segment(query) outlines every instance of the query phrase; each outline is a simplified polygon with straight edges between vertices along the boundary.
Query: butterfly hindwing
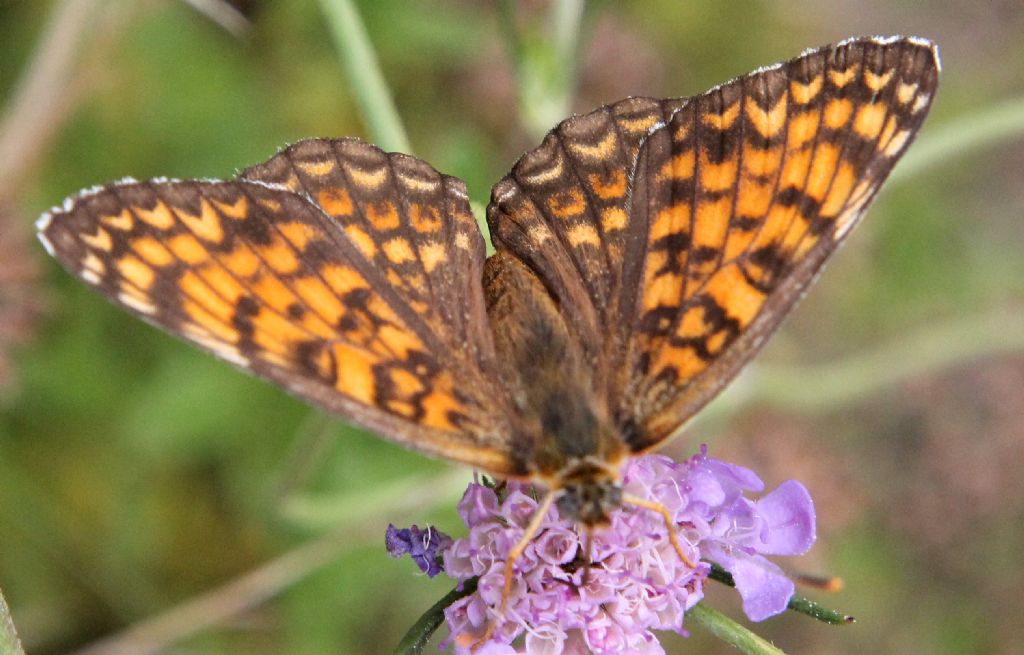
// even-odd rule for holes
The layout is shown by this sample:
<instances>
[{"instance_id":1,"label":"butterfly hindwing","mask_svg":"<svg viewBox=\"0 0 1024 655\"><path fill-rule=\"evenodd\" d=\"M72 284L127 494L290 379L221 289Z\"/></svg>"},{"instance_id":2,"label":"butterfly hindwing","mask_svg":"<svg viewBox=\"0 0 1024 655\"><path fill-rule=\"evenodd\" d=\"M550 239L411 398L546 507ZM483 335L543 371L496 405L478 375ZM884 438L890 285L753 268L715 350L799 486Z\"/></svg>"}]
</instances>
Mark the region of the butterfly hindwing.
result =
<instances>
[{"instance_id":1,"label":"butterfly hindwing","mask_svg":"<svg viewBox=\"0 0 1024 655\"><path fill-rule=\"evenodd\" d=\"M645 237L645 226L632 221L629 211L632 168L641 145L651 130L667 121L682 101L661 101L638 96L566 120L550 132L539 147L526 153L503 180L494 186L488 212L488 223L495 248L526 263L556 300L581 347L598 369L594 371L596 389L614 393L609 383L625 352L620 346L625 341L628 324L621 320L642 262L628 256Z\"/></svg>"},{"instance_id":2,"label":"butterfly hindwing","mask_svg":"<svg viewBox=\"0 0 1024 655\"><path fill-rule=\"evenodd\" d=\"M480 368L494 355L489 333L478 328L483 301L479 283L455 282L481 276L483 253L482 237L467 230L465 219L472 221L463 186L408 156L387 154L360 141L314 141L298 144L246 178L225 182L185 181L125 182L95 189L74 198L41 219L41 236L64 266L137 315L328 410L411 447L498 473L508 473L509 452L502 410L503 395ZM313 151L323 157L292 157L297 176L338 166L353 175L318 196L313 182L289 186L266 180L285 157ZM416 219L432 229L417 230Z\"/></svg>"}]
</instances>

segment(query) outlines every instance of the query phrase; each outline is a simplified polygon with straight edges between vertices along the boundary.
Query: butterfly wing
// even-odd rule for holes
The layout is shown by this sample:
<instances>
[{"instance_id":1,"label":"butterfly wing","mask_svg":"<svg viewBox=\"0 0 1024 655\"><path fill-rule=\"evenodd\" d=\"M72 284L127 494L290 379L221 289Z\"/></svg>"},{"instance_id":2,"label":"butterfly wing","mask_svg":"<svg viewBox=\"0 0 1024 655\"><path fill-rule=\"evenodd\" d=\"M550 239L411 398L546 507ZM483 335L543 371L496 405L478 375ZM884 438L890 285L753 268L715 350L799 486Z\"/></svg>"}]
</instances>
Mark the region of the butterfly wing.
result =
<instances>
[{"instance_id":1,"label":"butterfly wing","mask_svg":"<svg viewBox=\"0 0 1024 655\"><path fill-rule=\"evenodd\" d=\"M595 393L604 400L630 450L639 452L663 442L720 390L752 356L810 284L824 262L853 227L924 120L936 88L938 64L934 46L922 40L864 38L807 52L792 61L744 76L689 100L630 99L563 122L494 188L488 218L496 247L524 261L545 285L595 363Z\"/></svg>"},{"instance_id":2,"label":"butterfly wing","mask_svg":"<svg viewBox=\"0 0 1024 655\"><path fill-rule=\"evenodd\" d=\"M514 258L533 272L556 303L579 349L593 366L594 391L606 400L613 391L613 373L623 363L630 325L626 318L632 311L626 304L642 263L633 254L646 238L646 227L630 219L631 175L641 144L650 132L669 119L684 101L662 101L646 98L631 98L562 122L546 136L541 146L524 154L506 177L494 186L487 216L492 240L501 257L492 257L488 262L489 268L509 268Z\"/></svg>"},{"instance_id":3,"label":"butterfly wing","mask_svg":"<svg viewBox=\"0 0 1024 655\"><path fill-rule=\"evenodd\" d=\"M485 250L461 181L443 176L419 159L385 152L355 139L302 141L228 182L188 181L124 182L94 189L72 198L40 220L40 237L58 259L70 271L131 312L252 373L276 383L309 402L410 447L503 475L512 473L502 409L503 393L492 385L487 371L494 349L486 327L480 283Z\"/></svg>"}]
</instances>

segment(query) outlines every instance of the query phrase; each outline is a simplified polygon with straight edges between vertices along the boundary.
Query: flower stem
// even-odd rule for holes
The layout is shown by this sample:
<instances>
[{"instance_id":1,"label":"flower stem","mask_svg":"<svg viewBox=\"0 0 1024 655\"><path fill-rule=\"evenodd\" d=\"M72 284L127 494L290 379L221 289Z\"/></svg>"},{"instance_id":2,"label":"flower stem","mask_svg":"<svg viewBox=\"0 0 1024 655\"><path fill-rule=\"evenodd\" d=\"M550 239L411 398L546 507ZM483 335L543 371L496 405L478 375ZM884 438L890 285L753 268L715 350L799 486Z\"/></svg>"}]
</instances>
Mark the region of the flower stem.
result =
<instances>
[{"instance_id":1,"label":"flower stem","mask_svg":"<svg viewBox=\"0 0 1024 655\"><path fill-rule=\"evenodd\" d=\"M411 148L402 122L392 100L392 95L383 75L375 52L352 0L320 0L341 61L360 107L363 118L369 130L372 140L385 150L410 153Z\"/></svg>"},{"instance_id":2,"label":"flower stem","mask_svg":"<svg viewBox=\"0 0 1024 655\"><path fill-rule=\"evenodd\" d=\"M856 622L854 617L826 607L812 600L798 596L793 596L787 606L789 610L805 614L820 621L832 625L846 625ZM736 587L732 574L717 564L712 562L709 578L732 587Z\"/></svg>"},{"instance_id":3,"label":"flower stem","mask_svg":"<svg viewBox=\"0 0 1024 655\"><path fill-rule=\"evenodd\" d=\"M794 596L789 600L788 609L804 614L823 622L832 625L848 625L856 622L855 617L843 614L836 610L827 608L815 601L799 596Z\"/></svg>"},{"instance_id":4,"label":"flower stem","mask_svg":"<svg viewBox=\"0 0 1024 655\"><path fill-rule=\"evenodd\" d=\"M686 616L695 620L715 636L748 655L785 655L782 651L764 639L702 602L687 611Z\"/></svg>"},{"instance_id":5,"label":"flower stem","mask_svg":"<svg viewBox=\"0 0 1024 655\"><path fill-rule=\"evenodd\" d=\"M432 635L444 620L443 610L456 601L475 592L478 580L474 578L463 583L461 590L457 587L443 597L426 611L413 625L407 632L393 652L397 655L417 655L421 653Z\"/></svg>"},{"instance_id":6,"label":"flower stem","mask_svg":"<svg viewBox=\"0 0 1024 655\"><path fill-rule=\"evenodd\" d=\"M523 126L531 136L538 139L569 114L575 89L576 73L581 25L585 8L582 0L554 0L545 26L530 25L526 30L517 25L516 4L510 0L502 0L498 5L500 28L503 33L515 71L518 85L520 113Z\"/></svg>"},{"instance_id":7,"label":"flower stem","mask_svg":"<svg viewBox=\"0 0 1024 655\"><path fill-rule=\"evenodd\" d=\"M19 190L31 174L31 169L47 151L46 147L83 94L82 89L74 84L82 53L87 50L104 21L99 19L107 9L103 0L63 0L52 4L54 8L48 23L8 100L0 113L0 198L9 198Z\"/></svg>"}]
</instances>

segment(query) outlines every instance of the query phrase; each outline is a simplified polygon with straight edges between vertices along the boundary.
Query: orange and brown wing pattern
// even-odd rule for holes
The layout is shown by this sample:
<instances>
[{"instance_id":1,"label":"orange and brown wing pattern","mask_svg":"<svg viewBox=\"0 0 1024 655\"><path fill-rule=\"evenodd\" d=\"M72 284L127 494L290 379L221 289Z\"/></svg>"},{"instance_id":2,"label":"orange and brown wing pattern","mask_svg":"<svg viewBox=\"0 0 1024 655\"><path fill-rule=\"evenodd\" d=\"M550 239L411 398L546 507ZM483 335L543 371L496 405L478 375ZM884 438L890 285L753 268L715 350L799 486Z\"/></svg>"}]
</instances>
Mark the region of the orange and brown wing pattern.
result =
<instances>
[{"instance_id":1,"label":"orange and brown wing pattern","mask_svg":"<svg viewBox=\"0 0 1024 655\"><path fill-rule=\"evenodd\" d=\"M664 101L638 97L628 99L564 121L550 132L539 147L524 154L508 175L494 186L487 216L494 247L520 259L537 275L560 306L566 322L573 327L584 351L606 370L597 372L599 380L605 378L624 352L622 346L628 322L622 321L624 280L634 274L632 254L644 237L644 226L635 222L629 212L631 175L641 143L653 129L663 124L682 103L679 99Z\"/></svg>"},{"instance_id":2,"label":"orange and brown wing pattern","mask_svg":"<svg viewBox=\"0 0 1024 655\"><path fill-rule=\"evenodd\" d=\"M477 363L488 359L493 350L488 333L470 328L483 301L478 282L457 293L432 284L431 273L480 279L483 256L480 234L468 235L457 225L469 211L463 188L420 162L404 156L400 162L363 143L315 141L295 148L339 148L390 162L385 173L365 172L332 189L336 204L302 190L258 180L124 182L94 189L71 199L39 220L40 237L66 268L130 311L242 368L278 384L310 402L418 450L456 460L500 474L512 474L501 393ZM380 198L377 216L392 211L407 219L414 204L441 224L438 229L406 234L404 243L391 247L379 232L367 232L365 240L345 229L340 209L343 193L350 195L353 211L371 213L359 200L383 184L406 184L422 194L390 192L389 206ZM425 277L395 286L391 274L407 263L412 252ZM461 318L448 323L438 318L438 293L448 294L443 311ZM444 251L431 258L425 255L437 242ZM455 343L471 344L467 350L452 348Z\"/></svg>"},{"instance_id":3,"label":"orange and brown wing pattern","mask_svg":"<svg viewBox=\"0 0 1024 655\"><path fill-rule=\"evenodd\" d=\"M924 40L863 38L809 52L792 61L739 78L687 102L663 128L653 131L640 150L631 191L630 220L648 226L644 243L628 254L644 262L626 288L635 290L633 324L618 417L632 449L641 451L667 438L724 386L753 354L814 279L821 266L855 224L923 122L936 89L938 62L934 46Z\"/></svg>"},{"instance_id":4,"label":"orange and brown wing pattern","mask_svg":"<svg viewBox=\"0 0 1024 655\"><path fill-rule=\"evenodd\" d=\"M307 140L289 146L267 162L247 169L239 177L278 184L306 196L322 209L373 266L383 273L386 281L450 348L466 351L485 369L493 358L480 289L485 246L476 221L470 210L465 185L460 179L440 174L424 161L399 153L387 153L356 138Z\"/></svg>"},{"instance_id":5,"label":"orange and brown wing pattern","mask_svg":"<svg viewBox=\"0 0 1024 655\"><path fill-rule=\"evenodd\" d=\"M792 61L754 72L692 99L631 98L564 121L537 148L526 153L493 190L487 218L496 248L521 260L540 279L594 367L593 390L633 450L644 450L668 437L735 375L795 302L833 250L854 225L926 117L936 86L938 66L934 45L923 40L862 38L808 52Z\"/></svg>"}]
</instances>

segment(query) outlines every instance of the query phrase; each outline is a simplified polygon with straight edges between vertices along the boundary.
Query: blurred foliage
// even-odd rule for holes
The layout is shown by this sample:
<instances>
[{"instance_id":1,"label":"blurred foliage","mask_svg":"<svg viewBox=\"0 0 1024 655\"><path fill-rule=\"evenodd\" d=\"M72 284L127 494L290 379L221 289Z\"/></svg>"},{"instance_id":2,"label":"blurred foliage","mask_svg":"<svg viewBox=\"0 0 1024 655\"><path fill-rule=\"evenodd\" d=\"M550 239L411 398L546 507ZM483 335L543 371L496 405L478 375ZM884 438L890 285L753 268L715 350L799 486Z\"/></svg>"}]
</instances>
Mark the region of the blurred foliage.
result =
<instances>
[{"instance_id":1,"label":"blurred foliage","mask_svg":"<svg viewBox=\"0 0 1024 655\"><path fill-rule=\"evenodd\" d=\"M415 576L408 561L392 562L381 548L385 526L403 517L372 494L411 477L439 474L446 468L346 426L322 427L300 403L133 320L49 263L37 293L52 297L50 317L16 361L19 383L0 402L0 582L29 653L72 651L206 593L323 534L325 524L309 509L338 503L365 510L333 560L263 604L190 638L181 646L194 653L383 653L451 585ZM1009 652L1024 639L1018 596L1024 582L1017 559L1024 543L1024 496L1014 462L1024 461L1024 356L981 359L924 375L861 403L807 419L790 415L785 406L744 406L714 428L673 444L670 451L685 456L699 441L712 441L712 453L754 467L772 485L792 476L805 482L820 505L821 541L805 565L845 577L848 590L825 600L857 615L858 625L836 631L800 616L785 615L756 629L789 653ZM180 0L107 1L118 17L79 56L76 103L11 203L22 223L79 188L126 176L226 177L304 136L366 135L318 1L246 2L253 28L239 40ZM590 2L582 22L576 112L629 95L689 95L746 71L856 33L918 33L940 42L945 67L938 99L924 133L1024 92L1024 13L1016 0L915 2L733 2L659 0L642 3ZM887 190L862 228L764 354L765 364L827 362L958 316L1024 309L1024 150L1019 139L945 160ZM357 3L417 155L468 183L473 200L486 204L491 185L535 139L519 119L514 67L494 4L477 0L362 0ZM0 2L0 98L11 98L55 2ZM451 485L409 493L406 521L433 521L458 534ZM696 630L693 639L665 635L668 652L720 652L722 645ZM741 616L729 590L713 589L710 600L730 616ZM533 0L518 7L531 21L548 3ZM33 243L27 256L44 259Z\"/></svg>"}]
</instances>

